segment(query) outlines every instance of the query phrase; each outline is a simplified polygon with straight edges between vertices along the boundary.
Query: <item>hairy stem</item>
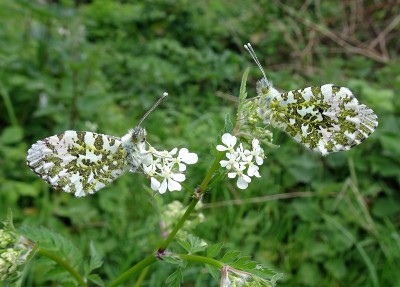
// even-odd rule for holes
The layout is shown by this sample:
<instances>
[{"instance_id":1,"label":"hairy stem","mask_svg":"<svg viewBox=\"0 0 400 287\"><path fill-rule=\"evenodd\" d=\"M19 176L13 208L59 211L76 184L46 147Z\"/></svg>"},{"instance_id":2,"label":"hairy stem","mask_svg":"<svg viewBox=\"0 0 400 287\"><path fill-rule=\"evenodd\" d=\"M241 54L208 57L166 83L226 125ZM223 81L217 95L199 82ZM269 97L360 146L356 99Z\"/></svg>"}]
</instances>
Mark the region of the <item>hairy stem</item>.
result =
<instances>
[{"instance_id":1,"label":"hairy stem","mask_svg":"<svg viewBox=\"0 0 400 287\"><path fill-rule=\"evenodd\" d=\"M142 270L151 264L155 262L156 262L156 258L154 254L151 254L140 261L132 267L123 273L117 278L108 285L108 287L114 287L119 285L123 283L128 280L131 276L137 272Z\"/></svg>"},{"instance_id":2,"label":"hairy stem","mask_svg":"<svg viewBox=\"0 0 400 287\"><path fill-rule=\"evenodd\" d=\"M197 262L206 264L211 265L220 269L225 265L223 263L219 261L208 257L195 255L183 254L176 254L176 256L177 256L184 260L189 261Z\"/></svg>"},{"instance_id":3,"label":"hairy stem","mask_svg":"<svg viewBox=\"0 0 400 287\"><path fill-rule=\"evenodd\" d=\"M78 286L87 287L88 285L84 279L78 272L75 268L74 268L65 260L58 256L52 252L43 248L39 247L36 252L51 259L61 266L73 276L79 284Z\"/></svg>"}]
</instances>

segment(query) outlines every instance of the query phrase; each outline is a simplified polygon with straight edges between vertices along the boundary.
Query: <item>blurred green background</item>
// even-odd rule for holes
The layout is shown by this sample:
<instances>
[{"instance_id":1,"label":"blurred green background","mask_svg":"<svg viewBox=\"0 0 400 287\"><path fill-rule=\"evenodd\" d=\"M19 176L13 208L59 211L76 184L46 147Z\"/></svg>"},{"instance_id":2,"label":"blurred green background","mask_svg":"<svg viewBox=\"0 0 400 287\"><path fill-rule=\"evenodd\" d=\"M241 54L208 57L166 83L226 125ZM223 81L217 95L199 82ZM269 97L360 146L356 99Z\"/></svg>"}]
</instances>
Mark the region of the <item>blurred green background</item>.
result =
<instances>
[{"instance_id":1,"label":"blurred green background","mask_svg":"<svg viewBox=\"0 0 400 287\"><path fill-rule=\"evenodd\" d=\"M45 226L71 239L86 256L91 240L105 259L99 275L107 281L150 253L160 235L159 225L167 204L175 200L187 203L190 199L190 190L199 184L213 158L212 150L223 128L225 116L229 113L234 117L240 81L245 68L251 66L248 88L248 96L255 96L255 84L261 75L242 45L252 43L268 76L279 90L287 90L328 83L349 87L361 102L374 109L379 116L379 126L369 139L350 151L322 157L306 150L275 129L273 143L281 145L279 149L266 148L267 158L261 170L262 178L254 180L246 191L237 190L234 181L223 180L205 195L200 212L206 217L192 232L210 243L223 242L228 249L237 249L285 275L277 286L400 286L400 117L400 63L398 56L400 49L400 6L397 1L283 1L197 1L174 0L132 1L70 1L29 1L1 0L0 8L0 217L5 219L7 208L12 209L16 226ZM53 189L29 170L25 163L26 151L35 141L68 129L87 130L118 136L124 135L165 90L171 95L145 122L149 142L158 149L170 149L176 146L185 147L199 154L199 163L187 171L187 191L155 195L149 189L148 180L141 175L126 174L96 195L79 199ZM44 271L49 279L48 266L39 259L29 267L24 286L72 286L57 280L43 280ZM194 265L184 273L184 286L215 286L219 283L207 273L203 266ZM151 268L142 286L162 286L174 268L158 262Z\"/></svg>"}]
</instances>

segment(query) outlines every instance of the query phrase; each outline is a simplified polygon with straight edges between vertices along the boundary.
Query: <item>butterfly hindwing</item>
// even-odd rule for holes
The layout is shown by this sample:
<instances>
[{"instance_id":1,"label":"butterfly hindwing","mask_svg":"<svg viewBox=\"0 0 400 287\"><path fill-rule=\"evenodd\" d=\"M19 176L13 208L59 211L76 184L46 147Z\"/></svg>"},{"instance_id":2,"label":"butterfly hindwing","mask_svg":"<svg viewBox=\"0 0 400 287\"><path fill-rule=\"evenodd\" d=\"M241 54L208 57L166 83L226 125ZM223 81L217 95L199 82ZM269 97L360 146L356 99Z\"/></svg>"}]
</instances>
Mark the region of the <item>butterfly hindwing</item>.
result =
<instances>
[{"instance_id":1,"label":"butterfly hindwing","mask_svg":"<svg viewBox=\"0 0 400 287\"><path fill-rule=\"evenodd\" d=\"M120 176L127 168L126 153L119 138L92 132L66 131L63 133L52 136L39 141L32 145L28 151L27 160L27 164L33 171L50 184L57 189L61 189L66 192L71 192L78 196L84 196L95 192L114 180Z\"/></svg>"}]
</instances>

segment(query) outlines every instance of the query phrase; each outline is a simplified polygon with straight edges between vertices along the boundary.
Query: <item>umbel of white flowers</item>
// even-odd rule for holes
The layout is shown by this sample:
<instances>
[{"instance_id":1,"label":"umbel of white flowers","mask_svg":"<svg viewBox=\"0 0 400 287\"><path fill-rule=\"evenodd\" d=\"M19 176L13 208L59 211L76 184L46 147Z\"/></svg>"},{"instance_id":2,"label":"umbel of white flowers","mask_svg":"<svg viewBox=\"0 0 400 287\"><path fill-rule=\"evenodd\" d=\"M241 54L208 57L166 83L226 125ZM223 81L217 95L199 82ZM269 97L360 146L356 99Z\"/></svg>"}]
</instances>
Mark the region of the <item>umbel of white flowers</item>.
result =
<instances>
[{"instance_id":1,"label":"umbel of white flowers","mask_svg":"<svg viewBox=\"0 0 400 287\"><path fill-rule=\"evenodd\" d=\"M172 191L179 191L182 187L180 183L185 180L185 174L183 173L186 169L186 164L194 164L198 161L198 157L196 153L190 153L187 148L182 148L178 151L177 147L169 151L159 151L150 145L147 152L143 153L142 164L143 173L150 177L152 190L159 192L160 194L164 194L167 190Z\"/></svg>"},{"instance_id":2,"label":"umbel of white flowers","mask_svg":"<svg viewBox=\"0 0 400 287\"><path fill-rule=\"evenodd\" d=\"M244 149L242 142L235 148L237 142L237 138L229 133L225 133L222 137L222 141L223 145L217 145L216 149L221 152L226 152L226 159L220 160L220 165L228 170L228 177L233 179L237 177L237 187L241 189L246 189L251 181L251 176L260 177L259 170L259 166L263 164L263 160L265 156L264 151L261 147L258 139L254 138L251 145L253 147L250 149Z\"/></svg>"}]
</instances>

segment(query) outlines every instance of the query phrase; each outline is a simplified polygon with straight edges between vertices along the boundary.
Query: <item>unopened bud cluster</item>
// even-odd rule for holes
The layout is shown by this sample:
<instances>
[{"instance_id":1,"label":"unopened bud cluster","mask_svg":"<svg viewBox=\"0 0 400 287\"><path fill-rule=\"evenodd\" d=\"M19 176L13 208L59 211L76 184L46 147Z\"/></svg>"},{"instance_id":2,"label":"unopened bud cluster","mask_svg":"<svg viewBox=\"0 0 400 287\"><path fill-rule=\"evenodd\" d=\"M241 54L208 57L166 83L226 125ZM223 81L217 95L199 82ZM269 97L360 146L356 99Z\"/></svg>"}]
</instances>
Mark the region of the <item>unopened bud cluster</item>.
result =
<instances>
[{"instance_id":1,"label":"unopened bud cluster","mask_svg":"<svg viewBox=\"0 0 400 287\"><path fill-rule=\"evenodd\" d=\"M19 266L25 263L27 257L32 249L25 241L22 237L18 235L12 230L6 227L5 229L0 229L0 281L6 280L8 278L16 274L18 267Z\"/></svg>"}]
</instances>

